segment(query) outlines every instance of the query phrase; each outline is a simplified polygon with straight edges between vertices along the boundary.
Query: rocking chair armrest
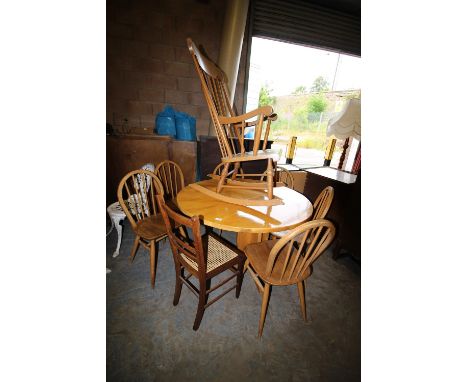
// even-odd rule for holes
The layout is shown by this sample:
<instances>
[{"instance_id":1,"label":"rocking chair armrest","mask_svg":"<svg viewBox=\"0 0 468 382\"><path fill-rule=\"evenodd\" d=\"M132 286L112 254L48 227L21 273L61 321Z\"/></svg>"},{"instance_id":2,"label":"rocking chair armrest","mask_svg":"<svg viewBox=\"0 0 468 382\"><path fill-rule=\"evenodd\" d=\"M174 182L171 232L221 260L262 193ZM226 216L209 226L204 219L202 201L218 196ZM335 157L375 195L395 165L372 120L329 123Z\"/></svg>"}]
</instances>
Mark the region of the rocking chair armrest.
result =
<instances>
[{"instance_id":1,"label":"rocking chair armrest","mask_svg":"<svg viewBox=\"0 0 468 382\"><path fill-rule=\"evenodd\" d=\"M244 114L238 116L230 117L219 116L219 122L222 124L237 124L241 122L251 123L253 122L247 122L245 121L253 117L263 115L263 120L268 119L274 116L276 119L276 114L273 114L273 108L270 106L263 106Z\"/></svg>"},{"instance_id":2,"label":"rocking chair armrest","mask_svg":"<svg viewBox=\"0 0 468 382\"><path fill-rule=\"evenodd\" d=\"M277 119L277 114L275 113L272 114L264 117L264 121L276 121ZM251 126L255 126L257 123L257 121L249 121L251 122L246 122L245 126L247 127Z\"/></svg>"}]
</instances>

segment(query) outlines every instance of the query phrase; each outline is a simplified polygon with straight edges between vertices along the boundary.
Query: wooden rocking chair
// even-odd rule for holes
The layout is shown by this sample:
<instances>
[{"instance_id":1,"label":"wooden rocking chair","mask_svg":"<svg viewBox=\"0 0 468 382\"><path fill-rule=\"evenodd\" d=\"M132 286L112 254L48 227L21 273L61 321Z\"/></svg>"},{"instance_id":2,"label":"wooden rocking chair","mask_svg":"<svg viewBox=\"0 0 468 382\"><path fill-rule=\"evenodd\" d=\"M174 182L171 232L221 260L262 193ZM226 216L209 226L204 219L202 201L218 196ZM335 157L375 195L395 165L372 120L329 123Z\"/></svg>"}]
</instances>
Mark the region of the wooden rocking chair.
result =
<instances>
[{"instance_id":1,"label":"wooden rocking chair","mask_svg":"<svg viewBox=\"0 0 468 382\"><path fill-rule=\"evenodd\" d=\"M273 195L273 187L275 186L274 173L279 156L279 152L266 148L271 122L277 118L271 106L264 106L242 115L237 115L230 103L226 84L227 80L226 74L212 61L203 54L189 37L187 43L200 79L203 93L206 99L221 151L221 159L224 166L220 175L211 174L212 178L218 179L216 192L197 184L190 185L198 190L218 199L241 205L274 205L283 204L281 199ZM245 178L251 176L261 176L261 174L244 174L243 179L236 179L241 167L241 163L248 161L259 161L267 159L266 181L247 181ZM265 193L266 200L226 197L221 194L222 190L229 188L255 190ZM255 126L253 150L248 153L245 148L244 137L245 128ZM228 171L230 164L234 164L234 169L230 172ZM260 147L263 133L263 145Z\"/></svg>"}]
</instances>

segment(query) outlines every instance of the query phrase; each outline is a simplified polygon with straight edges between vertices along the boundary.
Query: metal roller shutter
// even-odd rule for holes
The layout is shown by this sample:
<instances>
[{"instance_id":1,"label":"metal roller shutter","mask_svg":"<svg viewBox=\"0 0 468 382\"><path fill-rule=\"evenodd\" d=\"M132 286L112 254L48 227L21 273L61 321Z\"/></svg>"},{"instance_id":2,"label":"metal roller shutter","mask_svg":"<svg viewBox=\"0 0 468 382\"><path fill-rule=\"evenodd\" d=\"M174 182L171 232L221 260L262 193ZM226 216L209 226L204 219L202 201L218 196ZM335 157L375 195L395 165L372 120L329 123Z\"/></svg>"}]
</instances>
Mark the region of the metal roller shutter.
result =
<instances>
[{"instance_id":1,"label":"metal roller shutter","mask_svg":"<svg viewBox=\"0 0 468 382\"><path fill-rule=\"evenodd\" d=\"M326 49L333 51L360 56L361 52L360 35L360 17L350 14L337 11L302 0L283 1L279 0L253 0L253 7L252 36L261 37Z\"/></svg>"}]
</instances>

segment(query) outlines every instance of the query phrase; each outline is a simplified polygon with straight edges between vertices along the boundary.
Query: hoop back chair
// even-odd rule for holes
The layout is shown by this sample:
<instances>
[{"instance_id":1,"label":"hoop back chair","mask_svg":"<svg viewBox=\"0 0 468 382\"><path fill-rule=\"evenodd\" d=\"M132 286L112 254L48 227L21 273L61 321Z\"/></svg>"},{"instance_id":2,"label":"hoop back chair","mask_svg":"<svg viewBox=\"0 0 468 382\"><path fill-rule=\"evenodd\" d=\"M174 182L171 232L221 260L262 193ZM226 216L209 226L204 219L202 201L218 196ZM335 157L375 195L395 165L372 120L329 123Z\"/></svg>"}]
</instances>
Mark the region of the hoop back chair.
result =
<instances>
[{"instance_id":1,"label":"hoop back chair","mask_svg":"<svg viewBox=\"0 0 468 382\"><path fill-rule=\"evenodd\" d=\"M196 216L190 218L177 213L166 204L162 196L158 194L157 198L166 227L173 255L176 274L176 283L173 304L178 305L183 283L187 286L191 292L198 296L198 307L193 327L193 331L199 328L205 309L226 294L235 288L237 299L240 294L244 274L243 270L245 259L245 255L233 245L214 233L208 232L202 236L200 218ZM236 277L236 283L208 302L209 294L229 281ZM231 270L234 273L211 288L211 279L227 270ZM193 276L199 280L199 289L188 279ZM193 239L181 231L178 226L184 227L186 233L189 228L192 233Z\"/></svg>"},{"instance_id":2,"label":"hoop back chair","mask_svg":"<svg viewBox=\"0 0 468 382\"><path fill-rule=\"evenodd\" d=\"M294 178L290 171L280 166L277 166L276 169L274 177L275 181L289 188L294 189ZM263 181L266 176L266 172L262 174L261 179Z\"/></svg>"},{"instance_id":3,"label":"hoop back chair","mask_svg":"<svg viewBox=\"0 0 468 382\"><path fill-rule=\"evenodd\" d=\"M122 227L120 224L121 221L125 219L126 216L122 209L118 201L111 204L107 207L107 212L111 220L111 227L105 236L107 236L111 233L114 228L117 230L117 246L111 257L115 257L119 256L120 252L120 245L122 242ZM146 163L141 167L143 170L154 171L154 163Z\"/></svg>"},{"instance_id":4,"label":"hoop back chair","mask_svg":"<svg viewBox=\"0 0 468 382\"><path fill-rule=\"evenodd\" d=\"M176 199L177 194L185 187L184 175L179 165L173 161L167 160L162 161L164 162L159 163L154 171L156 175L159 179L163 187L164 193L164 197L167 203L169 203L172 208L178 211Z\"/></svg>"},{"instance_id":5,"label":"hoop back chair","mask_svg":"<svg viewBox=\"0 0 468 382\"><path fill-rule=\"evenodd\" d=\"M136 236L130 256L129 261L132 262L135 256L139 246L141 244L150 251L150 267L151 285L154 289L156 272L158 252L158 242L167 236L164 221L158 210L156 195L163 195L163 186L155 174L151 171L140 169L128 173L122 179L119 184L117 192L118 200Z\"/></svg>"},{"instance_id":6,"label":"hoop back chair","mask_svg":"<svg viewBox=\"0 0 468 382\"><path fill-rule=\"evenodd\" d=\"M334 196L334 190L332 186L326 186L317 197L314 202L313 207L313 213L310 219L311 220L321 219L325 219L328 212L331 206ZM275 236L280 238L285 236L292 231L288 230L287 231L273 232L272 231L271 236Z\"/></svg>"},{"instance_id":7,"label":"hoop back chair","mask_svg":"<svg viewBox=\"0 0 468 382\"><path fill-rule=\"evenodd\" d=\"M221 192L223 188L236 187L266 191L269 205L283 204L281 200L273 195L274 179L274 169L279 158L279 153L273 149L266 149L271 122L277 119L277 115L273 113L273 109L270 105L261 107L242 115L237 115L231 105L228 95L226 74L212 61L201 52L192 40L188 37L187 44L195 65L196 70L201 82L202 91L206 100L218 140L221 153L221 159L224 166L219 176L213 175L218 178L216 192L207 189L195 184L191 185L215 198L223 200ZM242 162L254 160L267 160L267 181L247 182L235 180ZM244 137L245 127L255 126L253 149L250 153L246 151ZM236 204L243 205L257 205L255 200L238 198ZM234 170L228 179L228 170L230 163L234 163ZM263 134L263 145L260 147Z\"/></svg>"},{"instance_id":8,"label":"hoop back chair","mask_svg":"<svg viewBox=\"0 0 468 382\"><path fill-rule=\"evenodd\" d=\"M258 334L259 338L262 334L272 285L297 285L303 318L307 322L305 295L305 281L312 273L312 265L331 243L335 235L335 227L329 220L319 219L302 224L290 231L287 235L279 240L270 240L248 245L245 249L245 254L247 258L247 267L255 282L259 291L263 295ZM302 237L298 242L297 237Z\"/></svg>"}]
</instances>

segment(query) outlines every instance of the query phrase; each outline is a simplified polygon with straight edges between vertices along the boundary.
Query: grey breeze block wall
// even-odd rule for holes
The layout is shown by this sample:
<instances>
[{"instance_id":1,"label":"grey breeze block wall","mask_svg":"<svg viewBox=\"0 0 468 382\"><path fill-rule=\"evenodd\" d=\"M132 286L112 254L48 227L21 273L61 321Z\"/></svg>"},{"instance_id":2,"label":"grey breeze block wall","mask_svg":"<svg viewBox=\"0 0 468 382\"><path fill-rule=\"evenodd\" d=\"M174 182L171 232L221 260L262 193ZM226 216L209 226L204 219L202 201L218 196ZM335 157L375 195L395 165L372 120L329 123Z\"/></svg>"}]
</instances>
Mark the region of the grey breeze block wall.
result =
<instances>
[{"instance_id":1,"label":"grey breeze block wall","mask_svg":"<svg viewBox=\"0 0 468 382\"><path fill-rule=\"evenodd\" d=\"M177 110L188 113L197 119L197 135L207 135L210 122L210 116L190 54L186 45L186 37L192 37L194 41L203 46L213 60L218 62L226 0L162 0L158 1L138 0L108 0L107 5L106 116L107 122L119 127L126 117L133 133L153 133L155 115L167 104L173 105ZM246 39L245 37L236 90L235 102L238 112L242 111L246 58Z\"/></svg>"}]
</instances>

